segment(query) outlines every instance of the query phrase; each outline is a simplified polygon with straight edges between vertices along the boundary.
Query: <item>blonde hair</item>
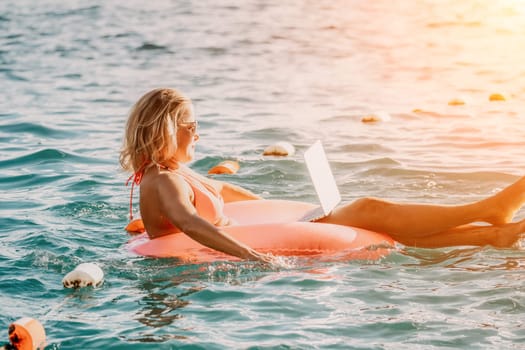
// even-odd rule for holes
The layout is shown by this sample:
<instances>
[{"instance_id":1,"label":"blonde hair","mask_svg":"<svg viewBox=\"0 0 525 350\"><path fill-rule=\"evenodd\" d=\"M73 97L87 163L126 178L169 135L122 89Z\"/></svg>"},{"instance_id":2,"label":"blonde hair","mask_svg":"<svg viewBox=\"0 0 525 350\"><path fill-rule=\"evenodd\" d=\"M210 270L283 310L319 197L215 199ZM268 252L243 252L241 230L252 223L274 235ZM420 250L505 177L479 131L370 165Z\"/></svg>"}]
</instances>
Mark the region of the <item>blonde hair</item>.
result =
<instances>
[{"instance_id":1,"label":"blonde hair","mask_svg":"<svg viewBox=\"0 0 525 350\"><path fill-rule=\"evenodd\" d=\"M154 164L163 165L172 159L177 149L177 143L172 140L177 131L177 124L180 118L190 112L191 100L183 95L178 90L167 88L159 88L151 91L142 96L132 108L126 125L123 146L120 155L120 163L124 170L136 172Z\"/></svg>"}]
</instances>

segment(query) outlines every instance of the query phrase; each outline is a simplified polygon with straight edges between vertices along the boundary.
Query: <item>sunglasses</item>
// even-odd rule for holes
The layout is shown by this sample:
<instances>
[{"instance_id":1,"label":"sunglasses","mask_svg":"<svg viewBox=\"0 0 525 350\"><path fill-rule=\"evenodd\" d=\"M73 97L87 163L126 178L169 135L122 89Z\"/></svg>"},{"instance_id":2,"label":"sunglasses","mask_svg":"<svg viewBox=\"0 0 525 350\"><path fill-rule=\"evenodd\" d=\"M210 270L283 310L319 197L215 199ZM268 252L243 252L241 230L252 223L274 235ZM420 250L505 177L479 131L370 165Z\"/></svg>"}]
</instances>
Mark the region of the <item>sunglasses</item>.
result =
<instances>
[{"instance_id":1,"label":"sunglasses","mask_svg":"<svg viewBox=\"0 0 525 350\"><path fill-rule=\"evenodd\" d=\"M189 131L194 134L196 131L198 126L198 122L196 121L192 121L194 122L180 122L176 124L179 126L185 126L188 130Z\"/></svg>"}]
</instances>

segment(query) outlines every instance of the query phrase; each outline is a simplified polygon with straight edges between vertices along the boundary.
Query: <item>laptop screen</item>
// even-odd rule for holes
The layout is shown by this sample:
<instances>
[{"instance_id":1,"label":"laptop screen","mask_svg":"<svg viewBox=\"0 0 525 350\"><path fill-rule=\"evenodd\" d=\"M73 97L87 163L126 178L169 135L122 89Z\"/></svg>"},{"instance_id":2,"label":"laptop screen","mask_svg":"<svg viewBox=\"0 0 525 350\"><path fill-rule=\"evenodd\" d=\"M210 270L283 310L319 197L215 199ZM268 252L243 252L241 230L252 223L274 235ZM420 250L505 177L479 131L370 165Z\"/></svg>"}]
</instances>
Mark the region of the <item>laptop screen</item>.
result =
<instances>
[{"instance_id":1,"label":"laptop screen","mask_svg":"<svg viewBox=\"0 0 525 350\"><path fill-rule=\"evenodd\" d=\"M323 210L326 215L330 213L337 205L341 200L341 196L331 170L323 147L320 140L318 140L304 153L304 157L309 173Z\"/></svg>"}]
</instances>

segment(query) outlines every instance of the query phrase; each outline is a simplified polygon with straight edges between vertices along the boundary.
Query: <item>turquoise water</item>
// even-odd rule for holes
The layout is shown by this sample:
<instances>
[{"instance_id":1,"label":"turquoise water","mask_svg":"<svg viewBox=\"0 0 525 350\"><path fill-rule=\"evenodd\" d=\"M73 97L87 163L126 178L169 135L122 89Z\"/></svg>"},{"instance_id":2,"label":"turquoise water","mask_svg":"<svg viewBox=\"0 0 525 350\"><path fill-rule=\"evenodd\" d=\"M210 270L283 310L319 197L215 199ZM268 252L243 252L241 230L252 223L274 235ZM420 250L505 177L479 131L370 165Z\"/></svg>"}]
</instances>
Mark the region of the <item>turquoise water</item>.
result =
<instances>
[{"instance_id":1,"label":"turquoise water","mask_svg":"<svg viewBox=\"0 0 525 350\"><path fill-rule=\"evenodd\" d=\"M0 340L7 341L7 326L24 315L40 320L46 329L49 349L176 349L181 348L238 349L403 349L521 349L525 348L524 250L465 247L441 249L401 248L380 261L324 262L292 258L290 268L271 269L248 263L181 265L171 259L147 259L131 255L125 248L129 189L123 185L128 176L119 169L118 156L126 114L135 100L144 92L159 85L177 87L193 98L201 127L195 169L203 173L223 158L240 160L241 172L226 179L272 198L316 200L300 155L315 139L322 138L345 201L372 195L398 201L453 204L480 199L522 176L525 153L525 47L525 11L520 1L498 0L392 2L388 1L222 1L94 2L9 0L0 2L0 248L0 328L5 330ZM69 290L61 286L63 276L81 262L97 262L105 271L105 283L98 289ZM265 145L282 140L295 144L297 155L283 159L261 157ZM378 123L361 123L362 117L372 114L384 118ZM492 92L505 95L505 102L489 102ZM451 99L461 99L465 105L449 106Z\"/></svg>"}]
</instances>

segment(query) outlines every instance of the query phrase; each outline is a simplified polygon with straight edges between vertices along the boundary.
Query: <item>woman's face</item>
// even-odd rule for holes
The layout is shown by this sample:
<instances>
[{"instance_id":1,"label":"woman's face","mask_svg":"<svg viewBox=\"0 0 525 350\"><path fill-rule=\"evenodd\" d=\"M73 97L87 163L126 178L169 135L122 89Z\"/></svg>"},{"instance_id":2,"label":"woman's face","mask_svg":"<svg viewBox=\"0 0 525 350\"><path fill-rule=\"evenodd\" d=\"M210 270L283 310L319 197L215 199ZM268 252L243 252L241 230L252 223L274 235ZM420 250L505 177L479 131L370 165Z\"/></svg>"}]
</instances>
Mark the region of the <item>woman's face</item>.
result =
<instances>
[{"instance_id":1,"label":"woman's face","mask_svg":"<svg viewBox=\"0 0 525 350\"><path fill-rule=\"evenodd\" d=\"M190 105L187 113L178 120L177 125L176 140L177 138L177 150L175 156L176 160L180 162L188 162L193 160L195 151L195 144L199 138L199 135L197 133L197 122L195 118L194 112L193 105Z\"/></svg>"}]
</instances>

